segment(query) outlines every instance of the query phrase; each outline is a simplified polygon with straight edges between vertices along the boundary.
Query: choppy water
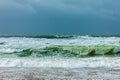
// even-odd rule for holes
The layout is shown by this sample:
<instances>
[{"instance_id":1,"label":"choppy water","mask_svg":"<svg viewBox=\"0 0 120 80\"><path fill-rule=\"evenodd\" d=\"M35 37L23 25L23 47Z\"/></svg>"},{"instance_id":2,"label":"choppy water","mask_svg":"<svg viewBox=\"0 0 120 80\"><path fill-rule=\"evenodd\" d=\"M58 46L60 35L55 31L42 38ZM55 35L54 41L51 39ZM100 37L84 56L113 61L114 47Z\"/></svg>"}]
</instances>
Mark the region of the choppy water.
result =
<instances>
[{"instance_id":1,"label":"choppy water","mask_svg":"<svg viewBox=\"0 0 120 80\"><path fill-rule=\"evenodd\" d=\"M55 39L41 38L33 38L17 37L2 38L2 36L0 39L0 43L4 43L2 44L0 44L0 52L5 53L3 52L8 53L10 53L21 50L21 49L30 48L39 49L47 46L56 45L67 45L68 47L68 45L72 46L70 45L75 46L73 45L77 46L75 45L82 46L96 46L94 45L105 46L103 45L108 46L120 46L120 37L97 37L81 36L77 36L79 37L71 38L67 38L59 39L53 38Z\"/></svg>"},{"instance_id":2,"label":"choppy water","mask_svg":"<svg viewBox=\"0 0 120 80\"><path fill-rule=\"evenodd\" d=\"M100 56L102 57L84 58L64 58L59 56L55 57L38 57L40 58L32 57L25 57L23 58L14 56L16 53L21 51L25 49L38 49L38 50L42 48L55 45L66 46L118 46L119 48L120 44L120 37L115 36L109 37L102 37L82 36L77 36L73 35L75 36L65 37L60 37L62 36L54 37L50 38L50 37L31 37L13 37L15 36L9 37L3 37L5 36L0 37L0 58L1 56L0 63L0 67L73 67L71 68L76 67L120 67L119 61L120 63L119 57L106 57Z\"/></svg>"},{"instance_id":3,"label":"choppy water","mask_svg":"<svg viewBox=\"0 0 120 80\"><path fill-rule=\"evenodd\" d=\"M94 68L98 67L113 68L120 68L120 63L119 65L120 61L120 58L118 57L113 57L109 58L105 57L101 57L87 58L64 58L50 57L47 57L43 58L1 58L0 61L0 67L54 67L61 68L59 67L66 68L78 68L87 67Z\"/></svg>"}]
</instances>

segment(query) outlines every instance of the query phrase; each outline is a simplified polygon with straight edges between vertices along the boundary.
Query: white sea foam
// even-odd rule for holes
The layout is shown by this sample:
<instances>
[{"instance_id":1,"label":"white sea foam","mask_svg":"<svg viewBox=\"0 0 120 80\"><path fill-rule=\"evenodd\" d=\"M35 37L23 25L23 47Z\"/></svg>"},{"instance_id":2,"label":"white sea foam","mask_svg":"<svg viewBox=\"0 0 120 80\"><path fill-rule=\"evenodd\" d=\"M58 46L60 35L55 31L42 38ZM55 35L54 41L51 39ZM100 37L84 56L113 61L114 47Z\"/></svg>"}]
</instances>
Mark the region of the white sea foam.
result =
<instances>
[{"instance_id":1,"label":"white sea foam","mask_svg":"<svg viewBox=\"0 0 120 80\"><path fill-rule=\"evenodd\" d=\"M96 57L98 58L71 58L73 59L69 58L71 59L55 58L50 58L46 57L48 58L33 58L35 59L31 58L1 58L0 61L0 67L56 67L71 68L75 68L88 67L92 68L99 67L114 68L120 68L120 63L119 65L120 61L120 58L116 57L112 58L98 57L100 58Z\"/></svg>"},{"instance_id":2,"label":"white sea foam","mask_svg":"<svg viewBox=\"0 0 120 80\"><path fill-rule=\"evenodd\" d=\"M76 38L62 39L55 39L37 38L22 38L17 37L5 38L0 38L0 42L5 42L5 44L0 45L0 53L10 53L22 50L22 49L29 48L37 49L52 45L70 45L87 46L103 45L110 46L120 46L120 38L118 37L93 37L85 36L81 36ZM70 59L62 58L32 58L26 57L28 58L1 58L0 61L0 67L68 67L72 68L87 67L102 67L119 68L120 66L120 59L119 57L109 58L103 57L97 58L99 57L89 58L68 58Z\"/></svg>"},{"instance_id":3,"label":"white sea foam","mask_svg":"<svg viewBox=\"0 0 120 80\"><path fill-rule=\"evenodd\" d=\"M5 38L0 38L0 42L5 42L5 44L4 45L0 45L0 52L5 53L3 52L8 53L14 52L18 50L19 51L20 49L31 48L37 49L48 46L53 45L71 45L86 46L91 46L100 45L98 46L102 45L115 46L120 46L120 38L118 37L94 37L84 36L80 36L80 37L65 39L54 39L38 38L24 38L20 37L22 38L17 37Z\"/></svg>"}]
</instances>

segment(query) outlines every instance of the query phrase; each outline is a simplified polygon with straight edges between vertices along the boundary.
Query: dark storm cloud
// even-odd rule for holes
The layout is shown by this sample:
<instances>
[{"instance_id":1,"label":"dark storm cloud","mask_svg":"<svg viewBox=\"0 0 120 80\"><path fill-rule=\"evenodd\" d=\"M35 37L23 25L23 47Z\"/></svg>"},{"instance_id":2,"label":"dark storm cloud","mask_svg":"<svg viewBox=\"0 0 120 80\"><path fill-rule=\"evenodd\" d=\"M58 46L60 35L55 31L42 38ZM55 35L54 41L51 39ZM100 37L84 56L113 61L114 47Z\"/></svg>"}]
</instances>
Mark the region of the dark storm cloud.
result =
<instances>
[{"instance_id":1,"label":"dark storm cloud","mask_svg":"<svg viewBox=\"0 0 120 80\"><path fill-rule=\"evenodd\" d=\"M120 2L119 0L1 0L0 3L0 32L3 33L12 33L10 34L16 33L21 34L19 33L37 34L42 34L53 33L57 34L61 33L70 34L76 34L81 33L85 34L94 33L120 33L118 30L119 30L120 22L120 12L119 8Z\"/></svg>"}]
</instances>

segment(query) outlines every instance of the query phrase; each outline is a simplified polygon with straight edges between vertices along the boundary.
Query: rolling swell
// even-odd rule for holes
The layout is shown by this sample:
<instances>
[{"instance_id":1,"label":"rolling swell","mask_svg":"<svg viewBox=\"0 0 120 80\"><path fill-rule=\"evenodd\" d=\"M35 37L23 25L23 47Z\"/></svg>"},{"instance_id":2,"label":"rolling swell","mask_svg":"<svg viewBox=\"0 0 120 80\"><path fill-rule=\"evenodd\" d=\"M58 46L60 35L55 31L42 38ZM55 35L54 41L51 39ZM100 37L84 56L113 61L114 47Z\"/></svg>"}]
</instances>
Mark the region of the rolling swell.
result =
<instances>
[{"instance_id":1,"label":"rolling swell","mask_svg":"<svg viewBox=\"0 0 120 80\"><path fill-rule=\"evenodd\" d=\"M38 57L53 56L70 57L86 57L103 56L118 56L120 52L120 38L118 37L92 37L89 35L84 36L74 35L40 35L33 36L29 35L22 35L18 37L18 35L14 36L13 37L10 35L6 35L6 37L11 37L13 38L1 38L0 41L0 55L4 56L5 55L9 55L11 54L18 57ZM42 38L49 38L47 39L40 39ZM54 45L58 45L59 46L54 46ZM29 38L30 37L34 37L33 38ZM37 38L39 39L34 39ZM63 39L66 38L68 39ZM5 37L4 35L3 37ZM29 37L27 38L25 37Z\"/></svg>"},{"instance_id":2,"label":"rolling swell","mask_svg":"<svg viewBox=\"0 0 120 80\"><path fill-rule=\"evenodd\" d=\"M70 38L74 38L82 36L95 37L120 37L120 34L114 34L110 35L109 33L109 35L105 34L107 35L103 34L97 34L83 35L82 34L76 35L12 35L8 34L10 35L6 34L8 35L0 35L0 38L4 38L15 37L19 37L32 38L40 38L53 39L59 39Z\"/></svg>"},{"instance_id":3,"label":"rolling swell","mask_svg":"<svg viewBox=\"0 0 120 80\"><path fill-rule=\"evenodd\" d=\"M59 39L68 38L72 38L76 35L0 35L0 37L8 38L11 37L20 37L33 38L41 38L54 39L54 38Z\"/></svg>"},{"instance_id":4,"label":"rolling swell","mask_svg":"<svg viewBox=\"0 0 120 80\"><path fill-rule=\"evenodd\" d=\"M88 57L103 56L110 56L114 57L115 56L119 56L120 52L120 47L116 46L50 46L48 47L43 48L41 49L25 49L18 53L17 54L18 57L26 57L30 56L39 57L54 56L67 57L79 57L77 58Z\"/></svg>"}]
</instances>

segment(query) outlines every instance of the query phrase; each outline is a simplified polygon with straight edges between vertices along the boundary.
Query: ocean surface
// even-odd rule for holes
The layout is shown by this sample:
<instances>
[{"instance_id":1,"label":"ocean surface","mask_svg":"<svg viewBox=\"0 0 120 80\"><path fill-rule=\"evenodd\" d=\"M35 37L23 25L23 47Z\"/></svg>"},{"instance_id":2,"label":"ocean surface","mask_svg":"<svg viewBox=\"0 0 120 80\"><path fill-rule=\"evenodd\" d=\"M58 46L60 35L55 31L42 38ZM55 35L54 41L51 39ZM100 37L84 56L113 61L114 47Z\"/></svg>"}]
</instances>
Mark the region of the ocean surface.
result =
<instances>
[{"instance_id":1,"label":"ocean surface","mask_svg":"<svg viewBox=\"0 0 120 80\"><path fill-rule=\"evenodd\" d=\"M26 35L22 36L14 35L1 35L0 38L0 67L58 67L71 68L90 67L101 67L116 68L120 68L120 59L119 55L120 47L120 36L118 35L75 35L44 35L30 36ZM86 55L90 53L95 53L96 51L96 54L102 54L99 56L87 56L81 57L81 55ZM113 53L112 52L116 54L104 56L108 53ZM114 52L113 50L114 48Z\"/></svg>"}]
</instances>

